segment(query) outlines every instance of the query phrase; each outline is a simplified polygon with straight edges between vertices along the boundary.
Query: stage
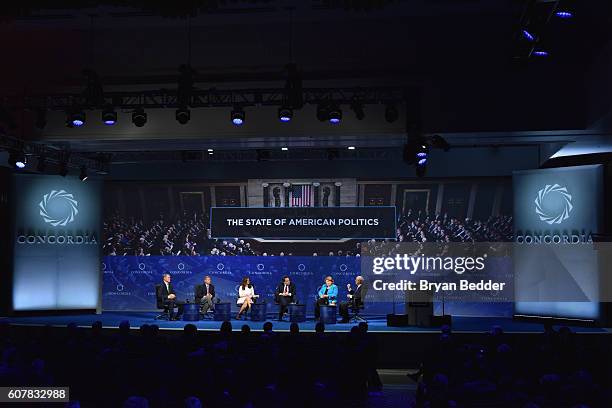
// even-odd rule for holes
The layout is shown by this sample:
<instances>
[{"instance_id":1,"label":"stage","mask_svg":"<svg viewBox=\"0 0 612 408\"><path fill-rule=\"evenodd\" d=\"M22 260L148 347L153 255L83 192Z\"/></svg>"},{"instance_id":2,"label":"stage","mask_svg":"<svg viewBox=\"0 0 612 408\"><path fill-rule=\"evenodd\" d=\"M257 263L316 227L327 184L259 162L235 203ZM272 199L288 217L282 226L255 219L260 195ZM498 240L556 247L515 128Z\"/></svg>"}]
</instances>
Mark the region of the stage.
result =
<instances>
[{"instance_id":1,"label":"stage","mask_svg":"<svg viewBox=\"0 0 612 408\"><path fill-rule=\"evenodd\" d=\"M185 325L189 323L195 324L199 331L218 331L222 322L210 320L201 320L196 322L155 320L157 313L137 312L105 312L99 315L93 314L59 315L0 318L0 321L7 321L13 325L28 326L47 326L62 327L74 322L79 327L88 328L96 321L101 321L104 329L117 329L122 321L129 321L132 329L136 329L145 324L157 324L161 330L173 331L182 330ZM507 334L527 334L542 333L543 325L538 322L520 321L509 318L491 317L470 317L454 316L452 320L452 329L454 333L481 333L489 331L493 326L500 326ZM369 331L377 333L413 333L430 334L439 332L440 328L406 327L388 327L385 318L381 316L368 318ZM257 322L247 319L231 320L234 331L238 331L243 324L249 325L252 331L261 331L264 322ZM612 333L612 329L606 328L570 326L575 333L596 334L607 334ZM348 332L356 323L338 323L325 325L326 332ZM289 331L290 322L286 321L281 322L272 319L268 319L273 325L275 331L282 332ZM305 332L314 332L315 321L311 317L305 322L299 323L300 331Z\"/></svg>"}]
</instances>

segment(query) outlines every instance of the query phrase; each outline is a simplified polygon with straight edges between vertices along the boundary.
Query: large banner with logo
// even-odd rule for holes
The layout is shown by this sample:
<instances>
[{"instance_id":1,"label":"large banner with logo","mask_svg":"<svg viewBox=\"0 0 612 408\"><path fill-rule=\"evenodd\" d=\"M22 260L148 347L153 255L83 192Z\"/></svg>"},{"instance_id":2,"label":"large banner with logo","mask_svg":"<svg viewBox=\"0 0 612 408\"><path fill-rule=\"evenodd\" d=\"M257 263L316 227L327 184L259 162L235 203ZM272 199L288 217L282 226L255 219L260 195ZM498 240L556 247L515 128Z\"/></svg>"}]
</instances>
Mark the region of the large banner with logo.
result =
<instances>
[{"instance_id":1,"label":"large banner with logo","mask_svg":"<svg viewBox=\"0 0 612 408\"><path fill-rule=\"evenodd\" d=\"M603 174L601 165L580 166L515 172L513 176L515 244L514 251L516 314L583 319L596 319L600 316L597 296L600 292L599 283L599 267L591 236L601 231L603 196Z\"/></svg>"},{"instance_id":2,"label":"large banner with logo","mask_svg":"<svg viewBox=\"0 0 612 408\"><path fill-rule=\"evenodd\" d=\"M15 209L14 229L13 311L40 310L85 309L96 309L100 307L100 276L99 269L101 210L101 183L91 180L84 182L75 177L16 174L13 179L13 193Z\"/></svg>"}]
</instances>

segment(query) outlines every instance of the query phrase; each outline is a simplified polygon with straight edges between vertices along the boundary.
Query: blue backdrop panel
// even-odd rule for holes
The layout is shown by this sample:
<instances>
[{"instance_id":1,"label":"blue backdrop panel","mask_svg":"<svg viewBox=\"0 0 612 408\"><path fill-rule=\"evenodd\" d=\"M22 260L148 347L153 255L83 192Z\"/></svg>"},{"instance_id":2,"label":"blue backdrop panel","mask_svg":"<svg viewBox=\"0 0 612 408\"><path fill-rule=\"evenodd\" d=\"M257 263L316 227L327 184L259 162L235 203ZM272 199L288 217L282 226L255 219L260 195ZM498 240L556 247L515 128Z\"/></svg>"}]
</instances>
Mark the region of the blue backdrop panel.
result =
<instances>
[{"instance_id":1,"label":"blue backdrop panel","mask_svg":"<svg viewBox=\"0 0 612 408\"><path fill-rule=\"evenodd\" d=\"M216 289L217 296L223 301L235 302L240 282L243 276L248 276L254 285L256 293L268 303L274 303L274 292L283 275L288 275L296 285L298 302L307 304L307 314L312 314L316 293L326 275L332 275L339 288L339 300L346 300L346 283L354 283L354 279L360 272L360 257L308 257L288 256L284 257L252 256L227 257L223 256L197 256L193 257L163 256L140 257L134 256L106 256L103 261L103 309L107 311L146 311L155 310L155 298L154 285L162 281L162 274L167 272L172 275L172 281L179 299L193 299L195 285L202 283L205 274L211 276ZM509 316L513 312L510 305L502 303L470 303L454 302L445 304L445 312L456 315ZM393 312L393 304L386 302L368 304L367 314L386 314ZM403 313L403 304L398 301L395 311ZM436 309L441 312L441 306L436 305Z\"/></svg>"},{"instance_id":2,"label":"blue backdrop panel","mask_svg":"<svg viewBox=\"0 0 612 408\"><path fill-rule=\"evenodd\" d=\"M15 203L13 234L14 256L12 304L14 311L96 309L100 306L99 244L102 208L102 183L91 179L85 184L77 178L46 175L16 174L13 178L12 186Z\"/></svg>"}]
</instances>

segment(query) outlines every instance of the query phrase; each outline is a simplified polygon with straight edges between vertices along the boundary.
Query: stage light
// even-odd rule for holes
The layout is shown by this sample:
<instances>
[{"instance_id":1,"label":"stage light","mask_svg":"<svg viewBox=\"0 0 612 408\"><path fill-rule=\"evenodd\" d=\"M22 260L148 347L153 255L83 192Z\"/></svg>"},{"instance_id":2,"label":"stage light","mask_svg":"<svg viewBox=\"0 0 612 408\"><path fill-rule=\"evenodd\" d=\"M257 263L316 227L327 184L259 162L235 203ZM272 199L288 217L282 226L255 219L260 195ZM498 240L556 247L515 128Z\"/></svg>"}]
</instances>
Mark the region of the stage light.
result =
<instances>
[{"instance_id":1,"label":"stage light","mask_svg":"<svg viewBox=\"0 0 612 408\"><path fill-rule=\"evenodd\" d=\"M435 135L431 137L431 143L432 147L439 148L445 151L449 151L450 149L450 145L444 138L439 135Z\"/></svg>"},{"instance_id":2,"label":"stage light","mask_svg":"<svg viewBox=\"0 0 612 408\"><path fill-rule=\"evenodd\" d=\"M79 179L84 182L85 181L88 179L88 175L86 166L82 165L80 171Z\"/></svg>"},{"instance_id":3,"label":"stage light","mask_svg":"<svg viewBox=\"0 0 612 408\"><path fill-rule=\"evenodd\" d=\"M283 151L287 151L290 150L286 147L282 147L281 150Z\"/></svg>"},{"instance_id":4,"label":"stage light","mask_svg":"<svg viewBox=\"0 0 612 408\"><path fill-rule=\"evenodd\" d=\"M555 13L555 15L558 17L562 19L570 19L573 17L573 13L569 11L561 10L560 10Z\"/></svg>"},{"instance_id":5,"label":"stage light","mask_svg":"<svg viewBox=\"0 0 612 408\"><path fill-rule=\"evenodd\" d=\"M215 151L211 148L208 148L207 151L210 153Z\"/></svg>"},{"instance_id":6,"label":"stage light","mask_svg":"<svg viewBox=\"0 0 612 408\"><path fill-rule=\"evenodd\" d=\"M105 125L110 126L114 125L117 121L117 114L114 110L112 106L107 106L102 112L102 120Z\"/></svg>"},{"instance_id":7,"label":"stage light","mask_svg":"<svg viewBox=\"0 0 612 408\"><path fill-rule=\"evenodd\" d=\"M143 127L146 124L147 120L147 114L144 110L143 108L138 108L133 111L132 116L132 122L135 126L139 127Z\"/></svg>"},{"instance_id":8,"label":"stage light","mask_svg":"<svg viewBox=\"0 0 612 408\"><path fill-rule=\"evenodd\" d=\"M292 119L293 115L293 111L291 108L287 107L281 106L278 111L278 117L281 122L290 122Z\"/></svg>"},{"instance_id":9,"label":"stage light","mask_svg":"<svg viewBox=\"0 0 612 408\"><path fill-rule=\"evenodd\" d=\"M329 118L329 113L326 105L320 102L317 106L317 119L322 122L328 120Z\"/></svg>"},{"instance_id":10,"label":"stage light","mask_svg":"<svg viewBox=\"0 0 612 408\"><path fill-rule=\"evenodd\" d=\"M77 108L67 113L67 126L72 127L79 127L83 125L84 125L86 117L85 112Z\"/></svg>"},{"instance_id":11,"label":"stage light","mask_svg":"<svg viewBox=\"0 0 612 408\"><path fill-rule=\"evenodd\" d=\"M8 163L13 167L16 169L21 169L25 168L27 163L27 159L24 153L22 152L12 152L10 153L9 154Z\"/></svg>"},{"instance_id":12,"label":"stage light","mask_svg":"<svg viewBox=\"0 0 612 408\"><path fill-rule=\"evenodd\" d=\"M188 123L190 119L190 110L186 107L183 106L178 108L175 113L175 117L178 122L183 125Z\"/></svg>"},{"instance_id":13,"label":"stage light","mask_svg":"<svg viewBox=\"0 0 612 408\"><path fill-rule=\"evenodd\" d=\"M530 33L530 32L525 29L522 30L522 35L524 39L531 42L535 40L535 39L534 35Z\"/></svg>"},{"instance_id":14,"label":"stage light","mask_svg":"<svg viewBox=\"0 0 612 408\"><path fill-rule=\"evenodd\" d=\"M385 119L388 123L392 123L396 121L399 117L399 113L396 106L393 104L388 104L385 109Z\"/></svg>"},{"instance_id":15,"label":"stage light","mask_svg":"<svg viewBox=\"0 0 612 408\"><path fill-rule=\"evenodd\" d=\"M328 113L329 121L330 123L334 124L338 124L341 122L342 116L342 110L338 107L340 106L333 104L330 108Z\"/></svg>"},{"instance_id":16,"label":"stage light","mask_svg":"<svg viewBox=\"0 0 612 408\"><path fill-rule=\"evenodd\" d=\"M350 150L354 150L357 148L354 146L348 146L347 149Z\"/></svg>"},{"instance_id":17,"label":"stage light","mask_svg":"<svg viewBox=\"0 0 612 408\"><path fill-rule=\"evenodd\" d=\"M537 50L533 52L533 55L539 57L546 57L550 54L547 51L543 50Z\"/></svg>"},{"instance_id":18,"label":"stage light","mask_svg":"<svg viewBox=\"0 0 612 408\"><path fill-rule=\"evenodd\" d=\"M339 158L340 156L338 149L328 149L327 152L327 159L330 160L334 160Z\"/></svg>"},{"instance_id":19,"label":"stage light","mask_svg":"<svg viewBox=\"0 0 612 408\"><path fill-rule=\"evenodd\" d=\"M424 159L425 161L417 163L416 168L416 175L419 177L424 177L426 173L427 168L426 159Z\"/></svg>"},{"instance_id":20,"label":"stage light","mask_svg":"<svg viewBox=\"0 0 612 408\"><path fill-rule=\"evenodd\" d=\"M38 157L37 166L37 171L40 172L44 172L46 168L46 159L44 156L40 156Z\"/></svg>"},{"instance_id":21,"label":"stage light","mask_svg":"<svg viewBox=\"0 0 612 408\"><path fill-rule=\"evenodd\" d=\"M59 165L59 175L63 177L66 177L68 173L68 164L66 161L62 161Z\"/></svg>"},{"instance_id":22,"label":"stage light","mask_svg":"<svg viewBox=\"0 0 612 408\"><path fill-rule=\"evenodd\" d=\"M357 120L363 120L365 116L365 113L363 108L363 104L355 100L351 103L350 107L354 112Z\"/></svg>"},{"instance_id":23,"label":"stage light","mask_svg":"<svg viewBox=\"0 0 612 408\"><path fill-rule=\"evenodd\" d=\"M231 112L231 120L234 125L239 126L243 125L243 124L245 120L245 112L240 107L236 106Z\"/></svg>"}]
</instances>

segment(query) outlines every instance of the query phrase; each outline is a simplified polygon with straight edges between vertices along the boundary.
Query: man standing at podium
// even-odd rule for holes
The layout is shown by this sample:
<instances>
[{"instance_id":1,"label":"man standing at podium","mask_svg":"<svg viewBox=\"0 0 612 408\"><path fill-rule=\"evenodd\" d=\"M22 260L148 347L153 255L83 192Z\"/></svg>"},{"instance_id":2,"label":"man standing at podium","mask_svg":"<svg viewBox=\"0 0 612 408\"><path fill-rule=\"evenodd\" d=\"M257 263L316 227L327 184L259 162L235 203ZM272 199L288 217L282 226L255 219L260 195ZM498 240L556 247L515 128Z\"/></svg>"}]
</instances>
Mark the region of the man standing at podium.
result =
<instances>
[{"instance_id":1,"label":"man standing at podium","mask_svg":"<svg viewBox=\"0 0 612 408\"><path fill-rule=\"evenodd\" d=\"M295 296L296 288L295 284L291 282L289 276L283 276L281 283L277 287L275 298L276 301L279 305L279 316L278 318L280 322L284 314L287 310L289 304L294 302Z\"/></svg>"}]
</instances>

